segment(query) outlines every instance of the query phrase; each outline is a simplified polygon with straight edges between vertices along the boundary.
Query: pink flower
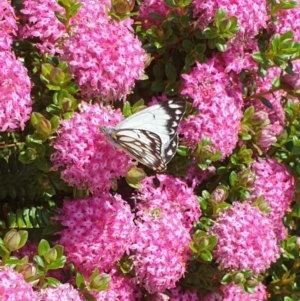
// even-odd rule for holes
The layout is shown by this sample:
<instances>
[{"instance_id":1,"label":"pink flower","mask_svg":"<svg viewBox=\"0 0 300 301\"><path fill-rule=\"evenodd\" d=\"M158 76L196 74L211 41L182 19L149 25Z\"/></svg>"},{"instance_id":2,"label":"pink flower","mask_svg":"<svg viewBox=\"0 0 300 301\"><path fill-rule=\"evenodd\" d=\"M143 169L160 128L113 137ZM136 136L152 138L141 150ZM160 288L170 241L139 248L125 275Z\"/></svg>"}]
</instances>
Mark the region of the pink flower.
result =
<instances>
[{"instance_id":1,"label":"pink flower","mask_svg":"<svg viewBox=\"0 0 300 301\"><path fill-rule=\"evenodd\" d=\"M26 121L30 118L31 110L31 98L30 94L31 88L31 83L26 69L13 53L6 51L0 51L0 59L1 63L0 70L0 131L13 131L19 128L24 131Z\"/></svg>"},{"instance_id":2,"label":"pink flower","mask_svg":"<svg viewBox=\"0 0 300 301\"><path fill-rule=\"evenodd\" d=\"M200 301L200 299L197 294L196 292L187 291L183 292L181 289L181 288L178 287L170 290L171 295L170 297L170 301Z\"/></svg>"},{"instance_id":3,"label":"pink flower","mask_svg":"<svg viewBox=\"0 0 300 301\"><path fill-rule=\"evenodd\" d=\"M214 256L221 269L238 270L242 270L251 269L255 275L269 268L272 262L276 261L280 254L280 249L273 229L273 225L268 217L257 208L247 203L243 203L235 202L231 207L222 211L218 217L215 223L210 230L210 235L216 235L218 238L218 242L214 252Z\"/></svg>"},{"instance_id":4,"label":"pink flower","mask_svg":"<svg viewBox=\"0 0 300 301\"><path fill-rule=\"evenodd\" d=\"M14 10L10 3L11 2L6 0L0 2L0 49L5 50L9 50L13 41L13 37L16 36L17 26L16 18Z\"/></svg>"},{"instance_id":5,"label":"pink flower","mask_svg":"<svg viewBox=\"0 0 300 301\"><path fill-rule=\"evenodd\" d=\"M224 294L224 299L223 297L222 301L265 301L269 298L267 298L267 294L265 286L261 283L256 287L256 289L255 293L251 294L245 292L241 286L230 283L232 284L222 286L221 288ZM208 299L204 299L204 301L211 301Z\"/></svg>"},{"instance_id":6,"label":"pink flower","mask_svg":"<svg viewBox=\"0 0 300 301\"><path fill-rule=\"evenodd\" d=\"M174 287L176 282L183 276L190 251L188 246L191 238L189 233L192 227L192 223L200 217L201 212L197 198L193 193L193 189L188 187L183 181L168 175L157 175L157 179L150 177L146 178L142 183L142 187L136 196L138 201L137 210L138 208L136 223L137 229L135 242L131 247L134 270L136 275L135 282L144 287L149 293L161 293L165 290ZM153 182L159 179L159 184Z\"/></svg>"},{"instance_id":7,"label":"pink flower","mask_svg":"<svg viewBox=\"0 0 300 301\"><path fill-rule=\"evenodd\" d=\"M99 292L93 292L93 296L95 297L97 301L111 301L115 300L126 301L132 301L141 300L141 291L138 287L134 285L130 278L118 273L113 269L109 274L110 274L111 278L111 280L109 284L109 288L110 289Z\"/></svg>"},{"instance_id":8,"label":"pink flower","mask_svg":"<svg viewBox=\"0 0 300 301\"><path fill-rule=\"evenodd\" d=\"M272 212L268 216L275 229L275 232L280 240L281 239L285 238L285 232L282 220L283 216L289 208L289 206L293 198L295 187L295 181L293 177L285 166L277 162L276 160L269 158L265 160L260 160L253 163L252 170L255 173L256 177L254 184L251 190L251 199L253 203L260 195L267 202Z\"/></svg>"},{"instance_id":9,"label":"pink flower","mask_svg":"<svg viewBox=\"0 0 300 301\"><path fill-rule=\"evenodd\" d=\"M126 95L130 93L135 84L135 80L142 78L146 60L146 56L141 43L138 38L134 35L132 27L132 20L128 18L120 23L109 18L105 12L105 6L110 7L109 1L100 2L96 0L83 0L84 5L80 10L76 18L78 26L74 27L75 34L63 42L63 52L62 59L67 61L74 76L83 93L89 97L95 96L103 101L113 101L119 99L125 99Z\"/></svg>"},{"instance_id":10,"label":"pink flower","mask_svg":"<svg viewBox=\"0 0 300 301\"><path fill-rule=\"evenodd\" d=\"M193 188L188 187L183 181L170 175L165 175L161 174L154 177L147 177L142 182L142 187L139 191L136 197L139 201L137 208L141 211L145 211L150 212L157 209L166 213L169 213L174 216L177 215L187 229L191 229L192 223L198 220L201 216L201 212L197 196L193 192ZM158 186L152 182L156 180L160 181L159 182Z\"/></svg>"},{"instance_id":11,"label":"pink flower","mask_svg":"<svg viewBox=\"0 0 300 301\"><path fill-rule=\"evenodd\" d=\"M62 14L65 10L54 0L21 0L24 7L21 11L22 15L22 24L19 30L19 39L32 38L38 38L39 42L35 44L39 50L43 53L48 53L53 55L57 52L61 52L56 44L59 39L63 36L65 32L65 28L63 24L59 22L54 12L57 11Z\"/></svg>"},{"instance_id":12,"label":"pink flower","mask_svg":"<svg viewBox=\"0 0 300 301\"><path fill-rule=\"evenodd\" d=\"M177 281L182 277L186 270L186 265L189 255L189 243L191 239L189 231L182 222L182 221L176 213L174 215L170 212L167 213L162 210L157 209L152 211L138 212L138 218L136 221L137 231L135 237L135 244L131 245L133 265L135 273L135 283L143 287L150 293L163 292L167 289L175 287Z\"/></svg>"},{"instance_id":13,"label":"pink flower","mask_svg":"<svg viewBox=\"0 0 300 301\"><path fill-rule=\"evenodd\" d=\"M0 267L0 299L4 301L37 301L39 300L31 285L25 281L22 275L16 272L12 269L7 267Z\"/></svg>"},{"instance_id":14,"label":"pink flower","mask_svg":"<svg viewBox=\"0 0 300 301\"><path fill-rule=\"evenodd\" d=\"M266 9L267 5L266 1L255 0L250 2L246 0L214 0L210 1L200 0L193 0L192 3L194 15L195 19L198 17L197 23L202 29L208 26L214 19L215 13L218 9L223 8L227 13L229 18L234 16L238 18L238 25L240 29L236 36L240 39L242 37L249 40L250 44L252 41L262 28L266 28L269 17Z\"/></svg>"},{"instance_id":15,"label":"pink flower","mask_svg":"<svg viewBox=\"0 0 300 301\"><path fill-rule=\"evenodd\" d=\"M299 6L296 7L292 9L282 9L277 12L277 17L276 15L278 22L275 24L271 24L271 27L274 28L276 33L282 34L288 31L293 31L293 37L295 41L299 41L300 39L300 15Z\"/></svg>"},{"instance_id":16,"label":"pink flower","mask_svg":"<svg viewBox=\"0 0 300 301\"><path fill-rule=\"evenodd\" d=\"M222 159L231 154L236 145L238 138L238 134L240 127L240 121L242 117L242 113L241 109L243 104L240 86L234 84L229 75L225 73L221 62L214 58L203 64L198 63L192 70L190 74L183 74L184 86L181 94L189 96L193 99L193 106L199 110L199 115L190 115L188 119L181 122L180 132L184 137L184 141L194 149L197 145L204 137L209 138L212 145L218 151L222 153Z\"/></svg>"},{"instance_id":17,"label":"pink flower","mask_svg":"<svg viewBox=\"0 0 300 301\"><path fill-rule=\"evenodd\" d=\"M42 289L39 294L41 299L39 300L42 301L54 301L52 300L68 301L72 300L73 301L83 301L85 300L76 289L74 289L72 285L65 283L67 284L61 284L57 287L47 287L46 289Z\"/></svg>"},{"instance_id":18,"label":"pink flower","mask_svg":"<svg viewBox=\"0 0 300 301\"><path fill-rule=\"evenodd\" d=\"M60 232L60 238L59 243L63 245L67 256L68 261L74 263L78 270L90 274L94 269L98 268L100 272L105 272L109 271L116 261L120 260L123 254L134 240L135 232L135 227L133 221L133 217L129 205L122 200L120 196L106 193L86 199L79 199L71 201L64 201L63 207L59 215L54 218L60 220L65 229Z\"/></svg>"},{"instance_id":19,"label":"pink flower","mask_svg":"<svg viewBox=\"0 0 300 301\"><path fill-rule=\"evenodd\" d=\"M98 104L90 105L82 102L80 107L81 113L74 113L71 119L61 121L60 129L58 131L58 136L53 145L56 151L50 158L54 165L53 169L64 168L60 175L69 185L74 186L80 189L88 189L94 192L98 191L100 192L109 190L113 185L113 180L126 174L128 169L132 165L131 160L122 150L115 149L107 140L100 130L100 126L113 126L124 119L119 110L115 111L108 107L103 107Z\"/></svg>"}]
</instances>

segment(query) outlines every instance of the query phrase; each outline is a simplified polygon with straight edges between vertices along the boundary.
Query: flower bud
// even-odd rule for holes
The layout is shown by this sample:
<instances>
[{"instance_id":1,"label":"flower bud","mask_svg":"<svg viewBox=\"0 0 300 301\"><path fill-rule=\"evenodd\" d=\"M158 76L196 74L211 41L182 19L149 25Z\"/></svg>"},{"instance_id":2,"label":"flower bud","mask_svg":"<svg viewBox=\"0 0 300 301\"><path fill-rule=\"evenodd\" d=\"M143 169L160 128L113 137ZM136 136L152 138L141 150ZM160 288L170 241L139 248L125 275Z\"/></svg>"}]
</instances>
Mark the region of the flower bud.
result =
<instances>
[{"instance_id":1,"label":"flower bud","mask_svg":"<svg viewBox=\"0 0 300 301\"><path fill-rule=\"evenodd\" d=\"M217 203L221 203L225 201L227 199L228 195L228 190L223 186L218 186L211 194L211 199Z\"/></svg>"},{"instance_id":2,"label":"flower bud","mask_svg":"<svg viewBox=\"0 0 300 301\"><path fill-rule=\"evenodd\" d=\"M11 230L5 235L4 240L5 246L9 249L7 250L13 251L17 250L19 246L21 240L21 236L19 232L17 230L13 229L12 230Z\"/></svg>"},{"instance_id":3,"label":"flower bud","mask_svg":"<svg viewBox=\"0 0 300 301\"><path fill-rule=\"evenodd\" d=\"M39 134L44 135L49 135L51 131L52 127L50 121L45 118L40 118L36 126L36 129Z\"/></svg>"},{"instance_id":4,"label":"flower bud","mask_svg":"<svg viewBox=\"0 0 300 301\"><path fill-rule=\"evenodd\" d=\"M19 272L23 275L24 279L27 279L32 277L36 275L37 274L37 270L35 266L33 264L27 263L28 264L24 264L21 268Z\"/></svg>"},{"instance_id":5,"label":"flower bud","mask_svg":"<svg viewBox=\"0 0 300 301\"><path fill-rule=\"evenodd\" d=\"M267 150L271 145L277 141L276 135L277 135L276 131L274 131L274 127L273 125L269 125L262 129L261 134L257 142L257 145L262 149Z\"/></svg>"},{"instance_id":6,"label":"flower bud","mask_svg":"<svg viewBox=\"0 0 300 301\"><path fill-rule=\"evenodd\" d=\"M251 120L251 123L255 125L261 124L265 123L268 119L269 116L267 112L263 111L258 111L254 113Z\"/></svg>"},{"instance_id":7,"label":"flower bud","mask_svg":"<svg viewBox=\"0 0 300 301\"><path fill-rule=\"evenodd\" d=\"M46 263L49 263L54 262L57 258L57 252L55 248L50 248L45 254L44 256L46 261L48 262Z\"/></svg>"},{"instance_id":8,"label":"flower bud","mask_svg":"<svg viewBox=\"0 0 300 301\"><path fill-rule=\"evenodd\" d=\"M245 284L247 287L254 288L258 286L259 282L255 279L251 279L247 280Z\"/></svg>"},{"instance_id":9,"label":"flower bud","mask_svg":"<svg viewBox=\"0 0 300 301\"><path fill-rule=\"evenodd\" d=\"M239 272L234 275L233 276L233 280L235 284L239 284L244 280L244 276L243 273Z\"/></svg>"},{"instance_id":10,"label":"flower bud","mask_svg":"<svg viewBox=\"0 0 300 301\"><path fill-rule=\"evenodd\" d=\"M251 188L254 183L255 179L255 173L254 173L248 169L245 169L239 173L238 177L240 185L245 188Z\"/></svg>"}]
</instances>

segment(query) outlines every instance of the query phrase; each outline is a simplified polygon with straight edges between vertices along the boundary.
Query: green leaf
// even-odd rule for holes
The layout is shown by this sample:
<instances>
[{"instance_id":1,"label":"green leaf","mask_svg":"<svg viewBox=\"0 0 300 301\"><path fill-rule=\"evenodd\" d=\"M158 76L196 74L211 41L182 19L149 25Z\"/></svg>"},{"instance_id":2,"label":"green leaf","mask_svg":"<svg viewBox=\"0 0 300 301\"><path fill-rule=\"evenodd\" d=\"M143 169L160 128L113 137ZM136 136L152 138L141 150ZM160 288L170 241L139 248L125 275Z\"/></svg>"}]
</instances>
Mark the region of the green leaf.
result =
<instances>
[{"instance_id":1,"label":"green leaf","mask_svg":"<svg viewBox=\"0 0 300 301\"><path fill-rule=\"evenodd\" d=\"M231 187L234 187L237 182L237 175L235 171L233 171L230 173L229 180Z\"/></svg>"},{"instance_id":2,"label":"green leaf","mask_svg":"<svg viewBox=\"0 0 300 301\"><path fill-rule=\"evenodd\" d=\"M271 109L273 109L273 105L272 104L269 100L264 97L260 96L257 97L262 103L263 104L268 108Z\"/></svg>"},{"instance_id":3,"label":"green leaf","mask_svg":"<svg viewBox=\"0 0 300 301\"><path fill-rule=\"evenodd\" d=\"M139 109L145 105L144 102L144 100L142 99L138 100L132 107L132 113L136 113Z\"/></svg>"},{"instance_id":4,"label":"green leaf","mask_svg":"<svg viewBox=\"0 0 300 301\"><path fill-rule=\"evenodd\" d=\"M194 43L190 40L186 39L182 41L182 46L185 51L188 52L192 51L194 48Z\"/></svg>"},{"instance_id":5,"label":"green leaf","mask_svg":"<svg viewBox=\"0 0 300 301\"><path fill-rule=\"evenodd\" d=\"M201 250L200 257L201 259L206 262L210 262L212 259L213 258L211 252L207 250L203 250L202 252Z\"/></svg>"},{"instance_id":6,"label":"green leaf","mask_svg":"<svg viewBox=\"0 0 300 301\"><path fill-rule=\"evenodd\" d=\"M22 248L24 246L28 239L28 232L24 230L20 230L19 233L21 235L21 239L18 246L18 249Z\"/></svg>"},{"instance_id":7,"label":"green leaf","mask_svg":"<svg viewBox=\"0 0 300 301\"><path fill-rule=\"evenodd\" d=\"M216 40L215 44L217 49L221 52L225 52L227 50L227 46L226 41L222 38L218 37Z\"/></svg>"},{"instance_id":8,"label":"green leaf","mask_svg":"<svg viewBox=\"0 0 300 301\"><path fill-rule=\"evenodd\" d=\"M214 39L218 37L219 35L219 34L216 28L212 27L208 27L204 29L203 32L204 36L208 39Z\"/></svg>"},{"instance_id":9,"label":"green leaf","mask_svg":"<svg viewBox=\"0 0 300 301\"><path fill-rule=\"evenodd\" d=\"M79 289L83 288L85 284L85 280L82 274L77 272L76 275L76 285Z\"/></svg>"},{"instance_id":10,"label":"green leaf","mask_svg":"<svg viewBox=\"0 0 300 301\"><path fill-rule=\"evenodd\" d=\"M165 87L165 86L164 82L160 80L157 80L153 82L151 86L151 90L155 92L163 92Z\"/></svg>"},{"instance_id":11,"label":"green leaf","mask_svg":"<svg viewBox=\"0 0 300 301\"><path fill-rule=\"evenodd\" d=\"M64 25L66 26L68 23L68 19L62 14L57 11L53 12L55 13L55 15L59 22L60 22Z\"/></svg>"},{"instance_id":12,"label":"green leaf","mask_svg":"<svg viewBox=\"0 0 300 301\"><path fill-rule=\"evenodd\" d=\"M177 77L177 72L175 67L172 63L168 62L167 62L165 66L165 73L167 78L171 81L175 81Z\"/></svg>"},{"instance_id":13,"label":"green leaf","mask_svg":"<svg viewBox=\"0 0 300 301\"><path fill-rule=\"evenodd\" d=\"M50 244L44 239L42 239L39 244L38 247L38 255L40 256L44 256L46 252L50 249Z\"/></svg>"},{"instance_id":14,"label":"green leaf","mask_svg":"<svg viewBox=\"0 0 300 301\"><path fill-rule=\"evenodd\" d=\"M37 265L43 267L45 266L44 262L42 258L43 257L41 257L37 255L35 255L33 259L33 262Z\"/></svg>"},{"instance_id":15,"label":"green leaf","mask_svg":"<svg viewBox=\"0 0 300 301\"><path fill-rule=\"evenodd\" d=\"M178 2L175 0L164 0L164 3L170 7L175 8L179 7L178 6Z\"/></svg>"},{"instance_id":16,"label":"green leaf","mask_svg":"<svg viewBox=\"0 0 300 301\"><path fill-rule=\"evenodd\" d=\"M73 16L77 15L78 12L83 5L84 4L78 3L75 4L74 3L68 11L69 18L70 17L75 17Z\"/></svg>"},{"instance_id":17,"label":"green leaf","mask_svg":"<svg viewBox=\"0 0 300 301\"><path fill-rule=\"evenodd\" d=\"M60 281L55 278L51 277L46 277L45 280L46 283L52 287L58 287L60 285Z\"/></svg>"},{"instance_id":18,"label":"green leaf","mask_svg":"<svg viewBox=\"0 0 300 301\"><path fill-rule=\"evenodd\" d=\"M179 93L179 87L177 82L171 82L167 84L165 88L165 92L166 94L171 96L176 95Z\"/></svg>"},{"instance_id":19,"label":"green leaf","mask_svg":"<svg viewBox=\"0 0 300 301\"><path fill-rule=\"evenodd\" d=\"M122 114L123 112L123 114L126 118L132 115L132 112L130 103L127 101L126 101L123 106Z\"/></svg>"},{"instance_id":20,"label":"green leaf","mask_svg":"<svg viewBox=\"0 0 300 301\"><path fill-rule=\"evenodd\" d=\"M187 157L191 156L191 152L189 148L185 146L178 146L177 150L177 154L178 154L183 157Z\"/></svg>"}]
</instances>

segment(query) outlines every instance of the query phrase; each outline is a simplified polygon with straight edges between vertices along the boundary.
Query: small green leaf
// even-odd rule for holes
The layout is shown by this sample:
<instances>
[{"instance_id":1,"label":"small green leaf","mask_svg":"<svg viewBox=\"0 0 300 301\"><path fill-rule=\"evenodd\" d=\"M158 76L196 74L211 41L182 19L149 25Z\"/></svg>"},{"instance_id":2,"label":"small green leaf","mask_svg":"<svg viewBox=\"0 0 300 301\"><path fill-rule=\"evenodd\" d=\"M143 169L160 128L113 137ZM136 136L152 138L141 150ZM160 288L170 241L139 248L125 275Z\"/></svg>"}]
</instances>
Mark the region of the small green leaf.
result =
<instances>
[{"instance_id":1,"label":"small green leaf","mask_svg":"<svg viewBox=\"0 0 300 301\"><path fill-rule=\"evenodd\" d=\"M165 66L165 73L167 78L171 81L175 81L177 77L177 72L175 67L172 63L168 62L167 62Z\"/></svg>"},{"instance_id":2,"label":"small green leaf","mask_svg":"<svg viewBox=\"0 0 300 301\"><path fill-rule=\"evenodd\" d=\"M50 244L44 239L42 239L39 244L38 247L38 252L39 256L44 256L46 252L50 249Z\"/></svg>"},{"instance_id":3,"label":"small green leaf","mask_svg":"<svg viewBox=\"0 0 300 301\"><path fill-rule=\"evenodd\" d=\"M126 101L123 106L122 114L123 112L123 114L126 118L132 115L132 112L130 103L127 101Z\"/></svg>"},{"instance_id":4,"label":"small green leaf","mask_svg":"<svg viewBox=\"0 0 300 301\"><path fill-rule=\"evenodd\" d=\"M201 259L206 262L210 262L212 259L213 258L211 252L207 250L203 250L202 252L201 250L200 257Z\"/></svg>"}]
</instances>

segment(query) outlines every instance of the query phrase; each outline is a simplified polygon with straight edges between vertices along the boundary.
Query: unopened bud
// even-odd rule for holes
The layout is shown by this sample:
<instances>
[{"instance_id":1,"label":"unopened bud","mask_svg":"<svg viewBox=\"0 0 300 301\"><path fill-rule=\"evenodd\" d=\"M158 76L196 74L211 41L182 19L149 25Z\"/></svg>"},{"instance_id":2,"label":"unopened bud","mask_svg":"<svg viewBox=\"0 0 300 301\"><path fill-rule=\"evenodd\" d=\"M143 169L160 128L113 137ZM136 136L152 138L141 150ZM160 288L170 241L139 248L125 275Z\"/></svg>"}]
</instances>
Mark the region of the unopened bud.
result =
<instances>
[{"instance_id":1,"label":"unopened bud","mask_svg":"<svg viewBox=\"0 0 300 301\"><path fill-rule=\"evenodd\" d=\"M5 235L4 240L5 245L10 251L14 251L18 249L21 240L21 236L19 232L17 230L13 229L12 230L11 230Z\"/></svg>"},{"instance_id":2,"label":"unopened bud","mask_svg":"<svg viewBox=\"0 0 300 301\"><path fill-rule=\"evenodd\" d=\"M211 194L211 199L217 203L221 203L225 201L227 199L228 195L228 190L223 186L218 186Z\"/></svg>"}]
</instances>

